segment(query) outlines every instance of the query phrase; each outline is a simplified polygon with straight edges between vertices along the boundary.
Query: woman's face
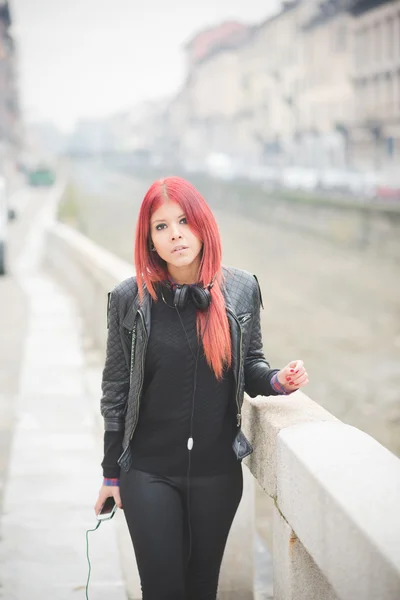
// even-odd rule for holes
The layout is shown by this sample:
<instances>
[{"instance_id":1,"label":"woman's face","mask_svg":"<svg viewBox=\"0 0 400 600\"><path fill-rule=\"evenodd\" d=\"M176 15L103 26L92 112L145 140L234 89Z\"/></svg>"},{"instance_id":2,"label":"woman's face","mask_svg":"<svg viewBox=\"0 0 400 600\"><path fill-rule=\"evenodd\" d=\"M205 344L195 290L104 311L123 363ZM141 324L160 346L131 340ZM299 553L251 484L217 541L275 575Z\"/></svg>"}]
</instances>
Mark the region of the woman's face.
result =
<instances>
[{"instance_id":1,"label":"woman's face","mask_svg":"<svg viewBox=\"0 0 400 600\"><path fill-rule=\"evenodd\" d=\"M150 221L150 233L153 244L159 256L170 265L176 268L186 268L192 265L198 267L200 263L200 254L202 247L202 242L191 230L186 220L186 217L180 205L171 201L167 201L160 206L153 214Z\"/></svg>"}]
</instances>

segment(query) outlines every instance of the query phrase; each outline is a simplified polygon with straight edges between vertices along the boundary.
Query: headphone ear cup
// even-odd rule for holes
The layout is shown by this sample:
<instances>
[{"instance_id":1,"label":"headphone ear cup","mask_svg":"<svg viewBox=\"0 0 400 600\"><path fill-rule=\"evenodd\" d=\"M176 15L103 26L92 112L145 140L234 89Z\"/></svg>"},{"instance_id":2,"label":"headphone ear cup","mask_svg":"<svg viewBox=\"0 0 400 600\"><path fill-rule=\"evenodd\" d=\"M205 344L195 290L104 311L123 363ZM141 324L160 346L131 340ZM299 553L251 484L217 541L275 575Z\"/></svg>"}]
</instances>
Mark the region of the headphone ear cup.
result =
<instances>
[{"instance_id":1,"label":"headphone ear cup","mask_svg":"<svg viewBox=\"0 0 400 600\"><path fill-rule=\"evenodd\" d=\"M188 300L190 289L189 285L183 284L185 285L179 286L177 287L174 294L174 305L179 311L179 309L183 309L186 305Z\"/></svg>"},{"instance_id":2,"label":"headphone ear cup","mask_svg":"<svg viewBox=\"0 0 400 600\"><path fill-rule=\"evenodd\" d=\"M193 286L191 289L191 294L192 300L196 308L202 311L207 310L210 305L211 301L211 294L209 290L205 288L198 286Z\"/></svg>"}]
</instances>

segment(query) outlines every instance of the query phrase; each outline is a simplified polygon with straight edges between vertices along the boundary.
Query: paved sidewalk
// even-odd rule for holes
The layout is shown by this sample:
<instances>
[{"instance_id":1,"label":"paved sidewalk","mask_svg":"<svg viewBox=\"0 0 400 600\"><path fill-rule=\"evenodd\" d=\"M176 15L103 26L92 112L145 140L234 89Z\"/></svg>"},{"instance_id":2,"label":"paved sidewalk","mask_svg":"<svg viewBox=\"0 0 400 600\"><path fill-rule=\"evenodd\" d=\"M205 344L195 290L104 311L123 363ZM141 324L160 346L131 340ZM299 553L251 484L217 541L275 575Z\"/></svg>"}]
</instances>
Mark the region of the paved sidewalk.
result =
<instances>
[{"instance_id":1,"label":"paved sidewalk","mask_svg":"<svg viewBox=\"0 0 400 600\"><path fill-rule=\"evenodd\" d=\"M5 600L73 600L84 598L88 567L86 557L85 531L97 525L93 509L101 479L101 445L96 428L96 414L85 385L81 324L73 302L58 285L39 268L44 230L51 217L51 210L47 207L33 224L16 272L20 284L27 295L29 308L28 322L16 411L17 415L11 451L1 524L0 563L0 599ZM92 571L89 595L90 600L126 600L117 547L115 519L102 524L96 532L89 534Z\"/></svg>"}]
</instances>

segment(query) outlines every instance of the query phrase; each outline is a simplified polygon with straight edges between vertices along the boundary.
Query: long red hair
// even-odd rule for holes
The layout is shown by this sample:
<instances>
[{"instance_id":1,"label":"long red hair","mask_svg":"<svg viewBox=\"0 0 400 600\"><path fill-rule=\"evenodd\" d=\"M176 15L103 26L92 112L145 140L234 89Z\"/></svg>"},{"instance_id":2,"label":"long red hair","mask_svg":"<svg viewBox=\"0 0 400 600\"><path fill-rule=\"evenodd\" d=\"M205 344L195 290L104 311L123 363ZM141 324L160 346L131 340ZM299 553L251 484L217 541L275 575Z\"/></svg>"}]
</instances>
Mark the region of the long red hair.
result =
<instances>
[{"instance_id":1,"label":"long red hair","mask_svg":"<svg viewBox=\"0 0 400 600\"><path fill-rule=\"evenodd\" d=\"M224 367L231 366L231 340L225 302L222 292L223 275L221 266L222 256L220 233L212 211L200 193L194 186L184 179L173 176L154 182L146 193L140 208L135 237L135 264L140 300L143 301L143 283L153 298L157 300L156 287L157 282L168 280L167 263L151 250L150 220L153 213L165 202L171 201L179 204L193 233L200 239L203 245L198 277L198 283L206 286L215 278L214 285L210 291L212 300L208 313L197 311L197 330L199 339L203 339L203 346L206 359L218 379L222 379Z\"/></svg>"}]
</instances>

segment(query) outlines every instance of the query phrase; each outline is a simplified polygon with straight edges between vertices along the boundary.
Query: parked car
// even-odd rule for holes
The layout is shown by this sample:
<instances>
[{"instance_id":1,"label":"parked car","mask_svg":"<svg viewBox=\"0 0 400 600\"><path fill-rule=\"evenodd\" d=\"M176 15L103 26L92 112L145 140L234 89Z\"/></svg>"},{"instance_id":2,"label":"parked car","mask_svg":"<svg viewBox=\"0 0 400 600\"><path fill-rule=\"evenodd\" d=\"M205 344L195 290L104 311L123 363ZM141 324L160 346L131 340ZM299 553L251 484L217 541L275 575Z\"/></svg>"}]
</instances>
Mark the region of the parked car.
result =
<instances>
[{"instance_id":1,"label":"parked car","mask_svg":"<svg viewBox=\"0 0 400 600\"><path fill-rule=\"evenodd\" d=\"M33 169L28 172L28 182L30 186L39 187L44 186L46 187L54 185L56 180L56 176L55 171L51 168L45 165L40 165Z\"/></svg>"},{"instance_id":2,"label":"parked car","mask_svg":"<svg viewBox=\"0 0 400 600\"><path fill-rule=\"evenodd\" d=\"M0 176L0 276L1 276L6 274L6 259L7 237L8 221L15 218L15 211L9 207L8 203L6 182L4 178Z\"/></svg>"},{"instance_id":3,"label":"parked car","mask_svg":"<svg viewBox=\"0 0 400 600\"><path fill-rule=\"evenodd\" d=\"M390 172L383 173L380 179L376 186L375 191L375 196L377 200L399 203L400 201L400 173L394 171Z\"/></svg>"},{"instance_id":4,"label":"parked car","mask_svg":"<svg viewBox=\"0 0 400 600\"><path fill-rule=\"evenodd\" d=\"M282 172L280 178L281 184L285 187L292 190L315 191L319 183L319 176L317 171L311 168L299 167L286 167Z\"/></svg>"},{"instance_id":5,"label":"parked car","mask_svg":"<svg viewBox=\"0 0 400 600\"><path fill-rule=\"evenodd\" d=\"M263 189L268 190L274 189L280 186L280 171L278 168L266 165L248 166L244 172L244 176L250 180L257 183L261 183Z\"/></svg>"}]
</instances>

